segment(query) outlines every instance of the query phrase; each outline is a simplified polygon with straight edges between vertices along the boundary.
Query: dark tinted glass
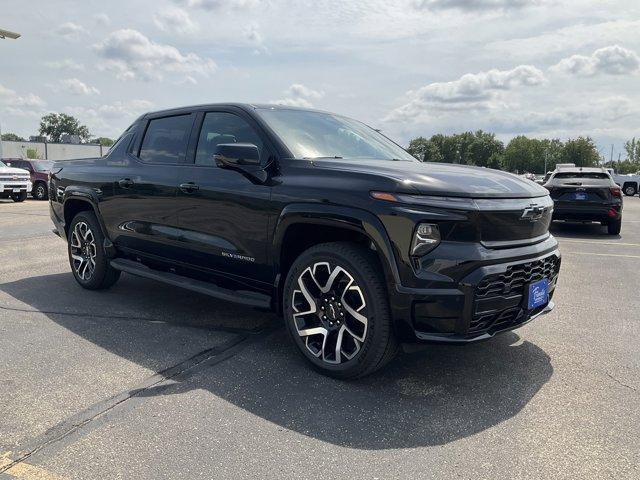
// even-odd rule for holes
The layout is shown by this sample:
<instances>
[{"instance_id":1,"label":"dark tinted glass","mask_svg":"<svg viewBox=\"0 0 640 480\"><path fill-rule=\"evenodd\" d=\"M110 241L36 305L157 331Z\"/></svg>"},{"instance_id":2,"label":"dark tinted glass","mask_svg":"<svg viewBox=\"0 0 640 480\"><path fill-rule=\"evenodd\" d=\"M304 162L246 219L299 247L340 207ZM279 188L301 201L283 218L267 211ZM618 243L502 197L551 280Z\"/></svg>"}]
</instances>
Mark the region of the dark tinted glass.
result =
<instances>
[{"instance_id":1,"label":"dark tinted glass","mask_svg":"<svg viewBox=\"0 0 640 480\"><path fill-rule=\"evenodd\" d=\"M571 178L582 179L586 178L589 179L607 179L609 174L597 172L560 172L555 175L554 179L567 179Z\"/></svg>"},{"instance_id":2,"label":"dark tinted glass","mask_svg":"<svg viewBox=\"0 0 640 480\"><path fill-rule=\"evenodd\" d=\"M260 138L253 128L244 120L240 117L231 113L219 112L209 112L205 116L199 138L196 154L195 164L200 165L211 166L215 165L213 156L216 152L217 146L221 144L236 143L250 143L257 146L262 158L263 150L263 144Z\"/></svg>"},{"instance_id":3,"label":"dark tinted glass","mask_svg":"<svg viewBox=\"0 0 640 480\"><path fill-rule=\"evenodd\" d=\"M145 162L154 163L176 164L184 160L186 153L189 136L192 124L192 119L191 115L181 115L179 116L167 117L150 121L142 143L140 154L140 159Z\"/></svg>"}]
</instances>

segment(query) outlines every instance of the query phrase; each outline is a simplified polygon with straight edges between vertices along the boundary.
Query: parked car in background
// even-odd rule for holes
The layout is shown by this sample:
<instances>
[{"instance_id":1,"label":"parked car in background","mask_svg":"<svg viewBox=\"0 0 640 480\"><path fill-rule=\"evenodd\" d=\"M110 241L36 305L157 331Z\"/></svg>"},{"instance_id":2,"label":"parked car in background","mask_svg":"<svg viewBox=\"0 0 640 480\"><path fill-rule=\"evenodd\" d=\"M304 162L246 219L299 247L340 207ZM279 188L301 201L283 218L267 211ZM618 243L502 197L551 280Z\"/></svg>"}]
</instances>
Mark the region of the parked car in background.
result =
<instances>
[{"instance_id":1,"label":"parked car in background","mask_svg":"<svg viewBox=\"0 0 640 480\"><path fill-rule=\"evenodd\" d=\"M106 289L115 283L123 271L228 300L281 312L293 342L308 361L323 373L341 378L361 377L378 369L395 356L399 342L473 343L519 327L550 310L561 261L557 242L549 232L553 203L546 189L518 176L486 168L420 162L379 132L355 120L330 113L270 105L214 104L143 114L120 138L104 158L57 162L52 170L50 211L57 233L67 241L70 265L76 281L86 289Z\"/></svg>"},{"instance_id":2,"label":"parked car in background","mask_svg":"<svg viewBox=\"0 0 640 480\"><path fill-rule=\"evenodd\" d=\"M15 202L22 202L27 198L27 194L32 188L29 172L23 169L11 167L0 161L0 198L10 198Z\"/></svg>"},{"instance_id":3,"label":"parked car in background","mask_svg":"<svg viewBox=\"0 0 640 480\"><path fill-rule=\"evenodd\" d=\"M628 196L633 196L640 192L640 174L627 174L625 175L617 174L613 168L607 168L607 170L612 177L615 183L620 186L624 194Z\"/></svg>"},{"instance_id":4,"label":"parked car in background","mask_svg":"<svg viewBox=\"0 0 640 480\"><path fill-rule=\"evenodd\" d=\"M30 192L33 198L39 200L48 200L48 174L54 162L48 160L26 159L4 159L7 166L24 169L29 172L32 186Z\"/></svg>"},{"instance_id":5,"label":"parked car in background","mask_svg":"<svg viewBox=\"0 0 640 480\"><path fill-rule=\"evenodd\" d=\"M545 186L554 202L553 220L592 222L599 222L608 229L608 233L612 235L619 235L621 228L623 203L621 189L613 180L609 172L603 168L562 167L553 172Z\"/></svg>"}]
</instances>

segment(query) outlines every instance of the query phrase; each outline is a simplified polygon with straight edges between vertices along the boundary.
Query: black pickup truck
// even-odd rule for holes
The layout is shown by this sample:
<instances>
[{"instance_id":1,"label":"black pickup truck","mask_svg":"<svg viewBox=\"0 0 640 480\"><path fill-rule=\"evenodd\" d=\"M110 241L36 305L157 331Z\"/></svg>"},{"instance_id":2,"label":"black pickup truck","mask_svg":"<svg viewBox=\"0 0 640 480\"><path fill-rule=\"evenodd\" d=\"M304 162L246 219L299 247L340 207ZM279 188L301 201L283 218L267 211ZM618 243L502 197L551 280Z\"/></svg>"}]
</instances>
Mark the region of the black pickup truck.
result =
<instances>
[{"instance_id":1,"label":"black pickup truck","mask_svg":"<svg viewBox=\"0 0 640 480\"><path fill-rule=\"evenodd\" d=\"M123 272L154 279L230 301L272 309L281 314L295 344L312 365L324 373L339 378L354 378L371 373L393 358L401 343L424 342L470 343L522 325L553 308L552 298L560 266L559 246L548 230L554 205L545 188L511 174L482 168L419 162L387 137L358 121L330 113L270 105L214 104L149 113L140 117L124 133L104 158L56 162L50 176L50 211L57 233L68 242L69 259L74 277L83 288L100 289L112 286Z\"/></svg>"}]
</instances>

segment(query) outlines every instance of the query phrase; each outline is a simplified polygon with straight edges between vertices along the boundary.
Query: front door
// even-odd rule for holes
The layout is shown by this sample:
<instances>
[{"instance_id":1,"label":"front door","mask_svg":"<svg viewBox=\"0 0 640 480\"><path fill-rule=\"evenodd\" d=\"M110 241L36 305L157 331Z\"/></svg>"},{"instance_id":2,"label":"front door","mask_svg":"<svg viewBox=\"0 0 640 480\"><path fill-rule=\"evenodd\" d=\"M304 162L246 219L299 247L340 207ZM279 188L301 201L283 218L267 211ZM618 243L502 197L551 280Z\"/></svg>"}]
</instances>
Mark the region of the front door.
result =
<instances>
[{"instance_id":1,"label":"front door","mask_svg":"<svg viewBox=\"0 0 640 480\"><path fill-rule=\"evenodd\" d=\"M217 145L232 143L251 143L258 147L263 165L271 155L266 140L248 118L244 118L235 113L219 111L205 113L202 119L193 165L182 167L177 195L179 208L179 224L184 245L184 256L191 265L197 268L209 270L233 281L255 288L270 288L273 274L267 256L270 188L267 184L258 182L241 172L217 166L214 157Z\"/></svg>"}]
</instances>

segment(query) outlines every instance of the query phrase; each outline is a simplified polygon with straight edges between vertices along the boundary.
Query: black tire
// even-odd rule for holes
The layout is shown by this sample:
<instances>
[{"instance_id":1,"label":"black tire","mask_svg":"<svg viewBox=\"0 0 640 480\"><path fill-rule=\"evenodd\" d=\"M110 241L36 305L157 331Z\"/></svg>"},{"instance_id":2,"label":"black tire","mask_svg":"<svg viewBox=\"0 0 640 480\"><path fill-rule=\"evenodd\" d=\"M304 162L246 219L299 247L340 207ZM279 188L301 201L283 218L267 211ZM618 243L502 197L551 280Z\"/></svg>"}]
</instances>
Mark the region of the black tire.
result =
<instances>
[{"instance_id":1,"label":"black tire","mask_svg":"<svg viewBox=\"0 0 640 480\"><path fill-rule=\"evenodd\" d=\"M47 185L43 182L36 182L36 183L33 188L31 194L34 199L39 200L47 200L48 198L48 192Z\"/></svg>"},{"instance_id":2,"label":"black tire","mask_svg":"<svg viewBox=\"0 0 640 480\"><path fill-rule=\"evenodd\" d=\"M68 233L68 255L72 272L79 285L86 289L97 290L109 288L119 279L121 272L111 267L103 247L104 236L94 212L84 211L77 214L71 222ZM82 256L84 263L77 258ZM94 266L90 260L93 259Z\"/></svg>"},{"instance_id":3,"label":"black tire","mask_svg":"<svg viewBox=\"0 0 640 480\"><path fill-rule=\"evenodd\" d=\"M623 191L626 197L627 196L632 196L636 195L637 191L637 187L633 184L627 184L623 186Z\"/></svg>"},{"instance_id":4,"label":"black tire","mask_svg":"<svg viewBox=\"0 0 640 480\"><path fill-rule=\"evenodd\" d=\"M619 235L621 230L621 228L622 218L614 220L610 220L607 225L608 234L611 235Z\"/></svg>"},{"instance_id":5,"label":"black tire","mask_svg":"<svg viewBox=\"0 0 640 480\"><path fill-rule=\"evenodd\" d=\"M12 200L17 203L25 201L27 198L27 191L15 194L12 194L11 197Z\"/></svg>"},{"instance_id":6,"label":"black tire","mask_svg":"<svg viewBox=\"0 0 640 480\"><path fill-rule=\"evenodd\" d=\"M289 270L285 284L283 298L283 309L285 324L292 339L300 351L316 370L333 378L350 379L366 376L381 368L397 355L398 345L392 327L387 288L378 261L373 252L355 244L343 242L321 244L312 247L301 254ZM305 286L305 290L313 297L315 304L313 308L300 288L299 279L302 275L311 275L311 268L318 273L319 281ZM325 332L302 337L299 332L311 328L321 329ZM337 344L337 338L342 338L341 346L346 344L345 351L331 343L333 337ZM320 309L326 304L329 319L325 320ZM337 267L341 267L333 282L329 282L330 272L335 274ZM350 312L358 311L360 317L365 318L365 324ZM300 312L301 308L317 311L306 315ZM329 354L325 357L323 349L325 338ZM336 359L340 363L329 363L330 354ZM325 274L326 282L320 278L321 269ZM330 290L323 294L320 284ZM353 296L358 297L352 307L346 304L354 301ZM305 276L303 283L312 282ZM335 324L327 325L333 317ZM312 349L319 350L319 354L312 353ZM332 301L335 292L336 302Z\"/></svg>"}]
</instances>

